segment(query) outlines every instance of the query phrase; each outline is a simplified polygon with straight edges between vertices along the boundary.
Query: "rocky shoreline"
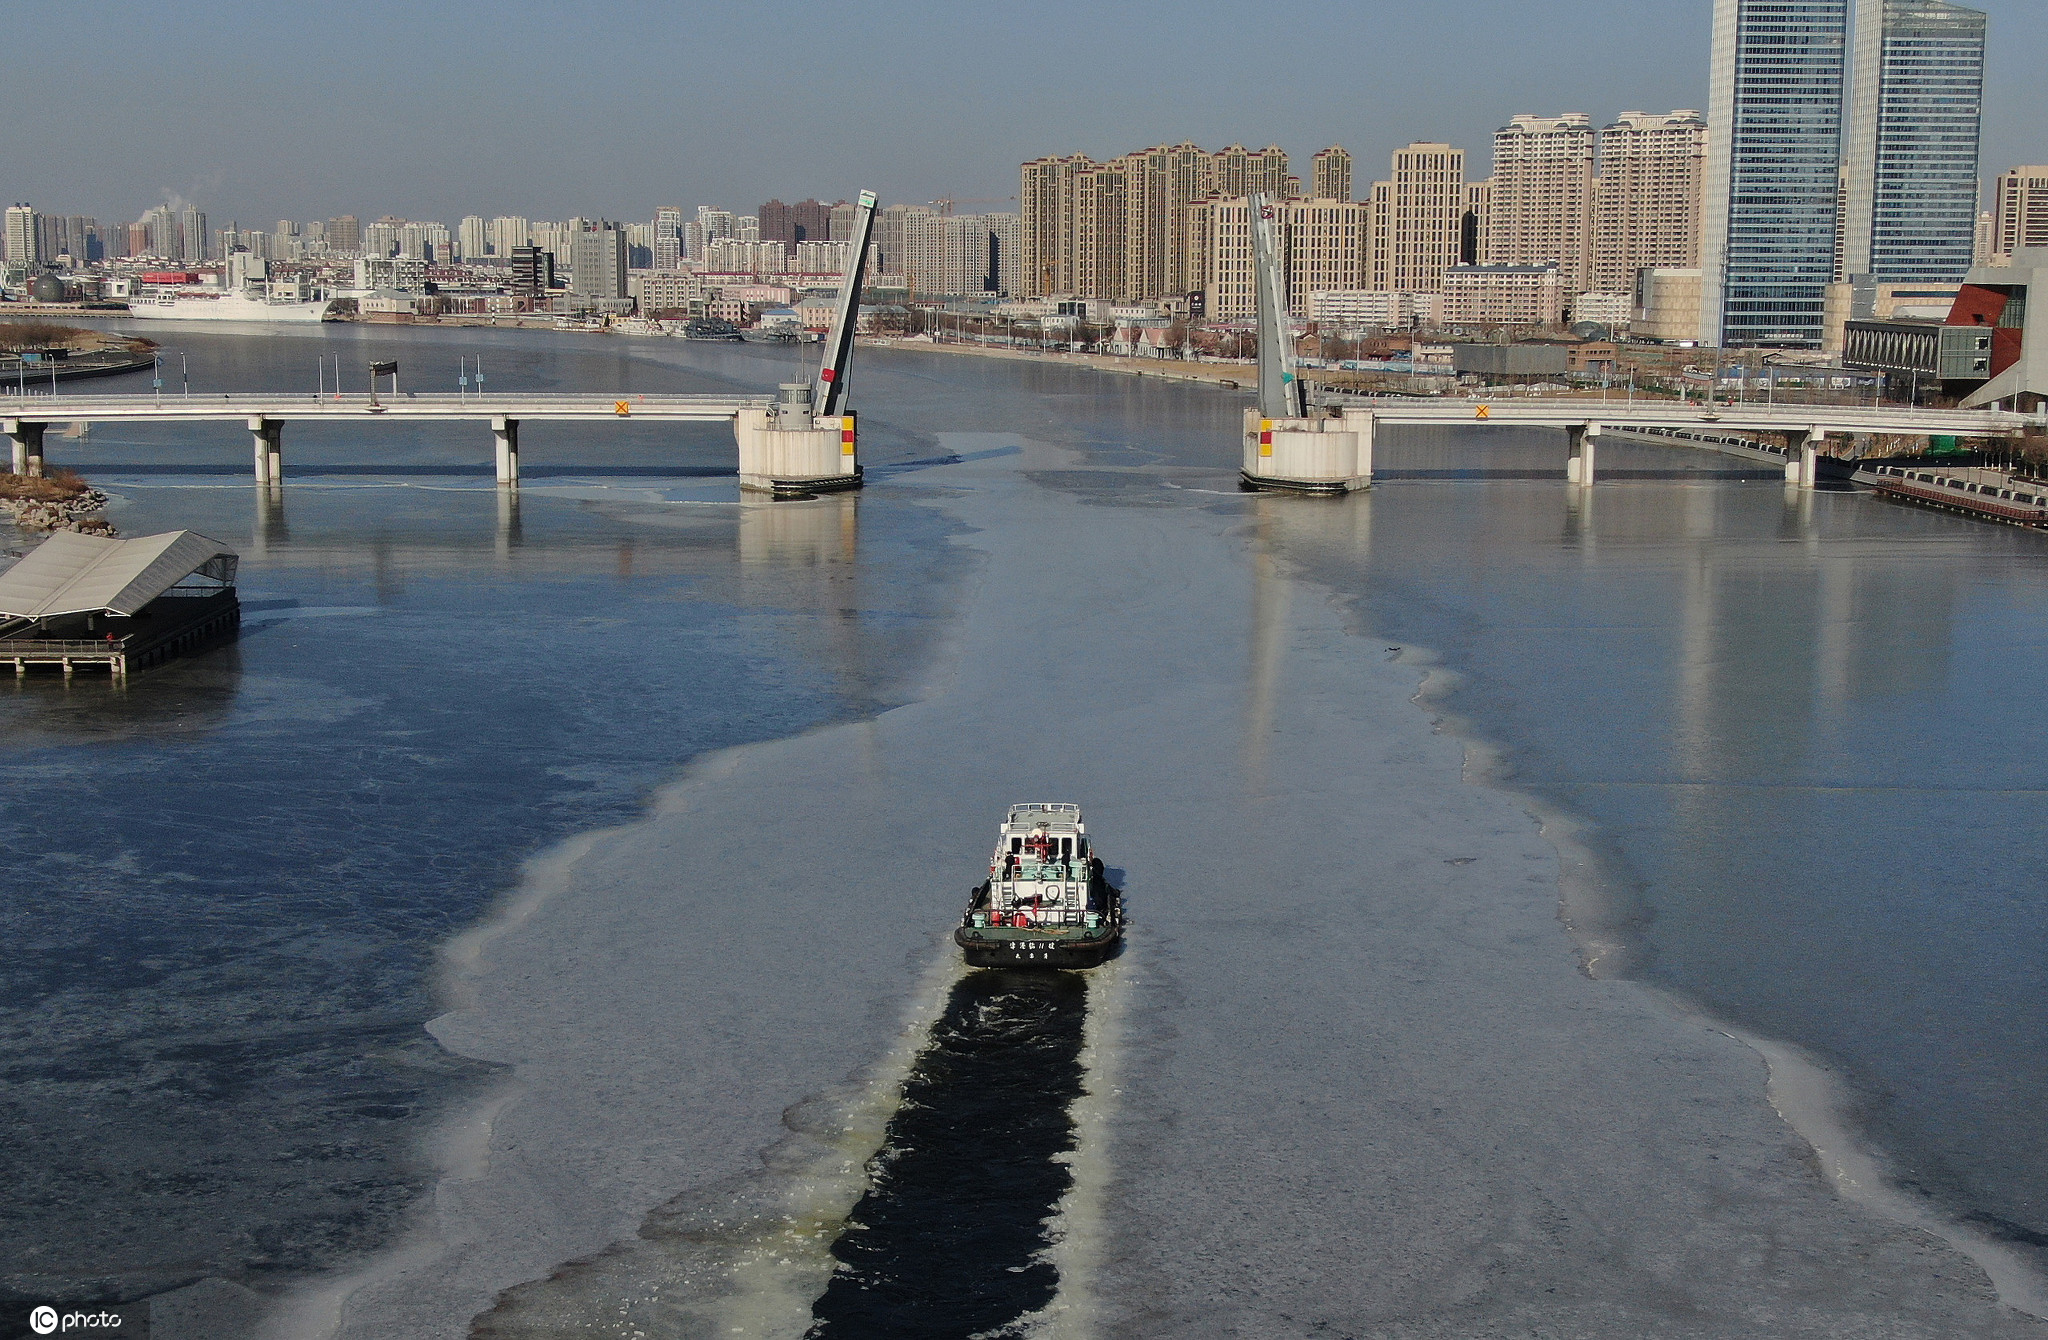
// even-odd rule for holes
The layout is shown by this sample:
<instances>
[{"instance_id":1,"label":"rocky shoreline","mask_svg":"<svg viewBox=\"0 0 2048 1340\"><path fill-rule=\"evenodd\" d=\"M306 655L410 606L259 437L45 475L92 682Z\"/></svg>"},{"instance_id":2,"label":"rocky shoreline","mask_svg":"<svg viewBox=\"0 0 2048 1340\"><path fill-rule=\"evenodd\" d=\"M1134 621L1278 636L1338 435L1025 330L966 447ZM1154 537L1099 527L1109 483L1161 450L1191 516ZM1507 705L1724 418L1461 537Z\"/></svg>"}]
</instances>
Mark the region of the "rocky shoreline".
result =
<instances>
[{"instance_id":1,"label":"rocky shoreline","mask_svg":"<svg viewBox=\"0 0 2048 1340\"><path fill-rule=\"evenodd\" d=\"M10 518L17 529L35 533L63 530L114 537L118 532L103 514L109 500L105 492L84 485L75 492L65 494L61 483L20 476L0 475L0 514Z\"/></svg>"}]
</instances>

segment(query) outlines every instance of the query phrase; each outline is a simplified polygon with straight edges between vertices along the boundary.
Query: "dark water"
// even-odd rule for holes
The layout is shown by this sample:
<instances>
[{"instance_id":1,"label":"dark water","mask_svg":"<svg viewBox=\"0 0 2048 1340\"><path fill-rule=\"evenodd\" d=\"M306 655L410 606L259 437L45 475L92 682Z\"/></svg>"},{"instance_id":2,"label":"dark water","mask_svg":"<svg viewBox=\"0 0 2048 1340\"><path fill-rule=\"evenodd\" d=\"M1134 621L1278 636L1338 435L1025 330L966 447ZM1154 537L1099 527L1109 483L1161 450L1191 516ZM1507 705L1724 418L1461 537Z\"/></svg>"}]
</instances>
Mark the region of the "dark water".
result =
<instances>
[{"instance_id":1,"label":"dark water","mask_svg":"<svg viewBox=\"0 0 2048 1340\"><path fill-rule=\"evenodd\" d=\"M1066 1109L1082 1090L1081 1048L1088 987L1079 973L990 969L973 972L958 984L904 1086L903 1101L871 1166L872 1183L831 1252L841 1265L814 1309L812 1336L872 1340L888 1337L960 1337L986 1333L1052 1302L1058 1271L1042 1254L1048 1244L1045 1223L1072 1180L1059 1155L1073 1148L1073 1126Z\"/></svg>"}]
</instances>

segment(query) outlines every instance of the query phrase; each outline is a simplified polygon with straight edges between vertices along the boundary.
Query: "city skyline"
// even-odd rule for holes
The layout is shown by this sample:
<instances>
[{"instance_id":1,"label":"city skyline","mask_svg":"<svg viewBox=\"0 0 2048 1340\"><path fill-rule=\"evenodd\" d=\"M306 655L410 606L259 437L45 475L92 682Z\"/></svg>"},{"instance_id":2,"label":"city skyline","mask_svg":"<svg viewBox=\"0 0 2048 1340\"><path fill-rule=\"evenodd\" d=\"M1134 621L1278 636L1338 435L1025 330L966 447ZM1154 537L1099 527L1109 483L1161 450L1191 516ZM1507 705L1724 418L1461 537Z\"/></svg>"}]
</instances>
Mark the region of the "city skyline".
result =
<instances>
[{"instance_id":1,"label":"city skyline","mask_svg":"<svg viewBox=\"0 0 2048 1340\"><path fill-rule=\"evenodd\" d=\"M1529 6L1473 0L1449 43L1440 16L1383 6L1291 5L1250 18L1238 10L1196 5L1200 21L1111 31L1056 62L991 67L985 51L1022 51L1074 6L1040 5L1019 14L937 18L888 7L854 25L824 7L796 7L793 29L816 36L758 62L733 59L743 16L626 9L625 25L646 31L593 64L514 41L518 12L342 10L354 40L381 53L374 80L360 61L307 62L277 6L217 6L237 21L238 42L219 44L214 24L133 44L84 47L20 73L0 95L18 135L4 163L5 194L45 211L134 220L154 204L193 202L221 222L384 214L451 220L466 214L648 218L659 205L834 198L871 186L887 201L972 200L964 209L1017 209L1014 164L1058 148L1105 158L1149 142L1280 144L1299 165L1333 142L1369 163L1416 139L1466 146L1478 177L1494 131L1516 114L1585 113L1602 122L1628 109L1707 105L1707 0L1650 7L1586 0L1570 24L1514 22ZM1994 31L1986 96L1984 175L2041 159L2048 110L2029 98L2023 56L2048 41L2048 14L2016 0L1982 0ZM571 110L581 97L602 97L618 133L594 141ZM154 127L146 108L169 98L191 108L173 135ZM884 77L908 48L918 54L917 78ZM1316 31L1314 44L1277 40L1297 28Z\"/></svg>"}]
</instances>

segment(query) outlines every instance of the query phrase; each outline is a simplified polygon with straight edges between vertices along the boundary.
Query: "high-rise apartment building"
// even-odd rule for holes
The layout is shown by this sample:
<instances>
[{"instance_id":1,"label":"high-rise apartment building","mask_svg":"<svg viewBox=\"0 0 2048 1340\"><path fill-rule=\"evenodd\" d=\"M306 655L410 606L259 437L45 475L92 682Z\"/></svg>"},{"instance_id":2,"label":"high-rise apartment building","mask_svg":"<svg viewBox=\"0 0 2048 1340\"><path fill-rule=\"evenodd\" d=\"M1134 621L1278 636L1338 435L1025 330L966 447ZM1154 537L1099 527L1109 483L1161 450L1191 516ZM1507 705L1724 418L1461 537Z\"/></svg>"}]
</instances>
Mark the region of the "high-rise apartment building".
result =
<instances>
[{"instance_id":1,"label":"high-rise apartment building","mask_svg":"<svg viewBox=\"0 0 2048 1340\"><path fill-rule=\"evenodd\" d=\"M458 253L465 261L474 261L482 259L490 253L487 221L481 216L463 216L458 225L456 239Z\"/></svg>"},{"instance_id":2,"label":"high-rise apartment building","mask_svg":"<svg viewBox=\"0 0 2048 1340\"><path fill-rule=\"evenodd\" d=\"M1240 144L1232 144L1213 154L1214 175L1212 190L1227 197L1245 196L1260 192L1275 198L1284 198L1290 194L1287 156L1277 145L1254 151Z\"/></svg>"},{"instance_id":3,"label":"high-rise apartment building","mask_svg":"<svg viewBox=\"0 0 2048 1340\"><path fill-rule=\"evenodd\" d=\"M1393 153L1391 178L1375 183L1371 202L1373 211L1367 289L1433 293L1439 291L1444 270L1460 262L1467 205L1464 151L1444 143L1416 142Z\"/></svg>"},{"instance_id":4,"label":"high-rise apartment building","mask_svg":"<svg viewBox=\"0 0 2048 1340\"><path fill-rule=\"evenodd\" d=\"M770 200L759 207L760 240L781 242L793 249L800 241L829 240L829 223L832 206L812 198L793 204L785 204L778 200Z\"/></svg>"},{"instance_id":5,"label":"high-rise apartment building","mask_svg":"<svg viewBox=\"0 0 2048 1340\"><path fill-rule=\"evenodd\" d=\"M781 242L742 241L736 238L721 238L705 243L700 255L694 258L698 273L755 274L778 274L788 271L790 263L789 249Z\"/></svg>"},{"instance_id":6,"label":"high-rise apartment building","mask_svg":"<svg viewBox=\"0 0 2048 1340\"><path fill-rule=\"evenodd\" d=\"M445 262L449 257L451 242L449 231L444 224L433 221L407 221L396 225L397 254L401 259L422 261L431 264Z\"/></svg>"},{"instance_id":7,"label":"high-rise apartment building","mask_svg":"<svg viewBox=\"0 0 2048 1340\"><path fill-rule=\"evenodd\" d=\"M1200 286L1202 239L1190 224L1190 208L1201 198L1262 192L1279 198L1289 192L1286 154L1276 146L1254 151L1236 144L1212 154L1189 142L1142 149L1102 163L1077 155L1042 158L1022 165L1019 264L1023 292L1033 294L1068 293L1112 299L1150 299L1182 294Z\"/></svg>"},{"instance_id":8,"label":"high-rise apartment building","mask_svg":"<svg viewBox=\"0 0 2048 1340\"><path fill-rule=\"evenodd\" d=\"M628 268L627 239L623 229L612 223L597 223L578 232L573 239L572 268L572 291L582 297L601 299L622 299L627 296L626 273Z\"/></svg>"},{"instance_id":9,"label":"high-rise apartment building","mask_svg":"<svg viewBox=\"0 0 2048 1340\"><path fill-rule=\"evenodd\" d=\"M386 216L363 227L361 250L364 255L374 258L387 258L397 253L399 242L399 232L406 221L390 216Z\"/></svg>"},{"instance_id":10,"label":"high-rise apartment building","mask_svg":"<svg viewBox=\"0 0 2048 1340\"><path fill-rule=\"evenodd\" d=\"M827 241L848 241L852 239L857 207L853 202L841 201L832 205L828 212Z\"/></svg>"},{"instance_id":11,"label":"high-rise apartment building","mask_svg":"<svg viewBox=\"0 0 2048 1340\"><path fill-rule=\"evenodd\" d=\"M1853 71L1843 165L1846 187L1842 272L1847 277L1885 282L1960 282L1970 267L1979 193L1979 151L1987 16L1944 0L1856 0Z\"/></svg>"},{"instance_id":12,"label":"high-rise apartment building","mask_svg":"<svg viewBox=\"0 0 2048 1340\"><path fill-rule=\"evenodd\" d=\"M1491 214L1492 180L1467 181L1465 209L1461 220L1460 265L1477 265L1486 263L1488 227Z\"/></svg>"},{"instance_id":13,"label":"high-rise apartment building","mask_svg":"<svg viewBox=\"0 0 2048 1340\"><path fill-rule=\"evenodd\" d=\"M515 244L509 251L512 276L512 291L515 295L533 300L545 299L554 282L554 254L529 244Z\"/></svg>"},{"instance_id":14,"label":"high-rise apartment building","mask_svg":"<svg viewBox=\"0 0 2048 1340\"><path fill-rule=\"evenodd\" d=\"M874 217L868 268L872 273L898 275L910 272L914 285L919 272L936 277L937 225L926 221L937 219L937 212L929 206L897 203L881 208Z\"/></svg>"},{"instance_id":15,"label":"high-rise apartment building","mask_svg":"<svg viewBox=\"0 0 2048 1340\"><path fill-rule=\"evenodd\" d=\"M1492 327L1542 327L1560 323L1567 307L1558 267L1553 263L1527 265L1496 264L1449 267L1443 277L1437 319L1446 324Z\"/></svg>"},{"instance_id":16,"label":"high-rise apartment building","mask_svg":"<svg viewBox=\"0 0 2048 1340\"><path fill-rule=\"evenodd\" d=\"M359 219L351 214L328 219L326 226L326 240L329 251L345 253L359 253L362 248L362 231Z\"/></svg>"},{"instance_id":17,"label":"high-rise apartment building","mask_svg":"<svg viewBox=\"0 0 2048 1340\"><path fill-rule=\"evenodd\" d=\"M1572 294L1587 288L1591 269L1592 204L1595 175L1596 138L1590 118L1580 113L1545 118L1521 113L1495 133L1494 165L1484 253L1494 265L1556 265L1558 285Z\"/></svg>"},{"instance_id":18,"label":"high-rise apartment building","mask_svg":"<svg viewBox=\"0 0 2048 1340\"><path fill-rule=\"evenodd\" d=\"M1021 293L1022 276L1021 261L1021 216L1013 213L997 213L983 216L988 222L995 254L996 292L1008 296L1015 296Z\"/></svg>"},{"instance_id":19,"label":"high-rise apartment building","mask_svg":"<svg viewBox=\"0 0 2048 1340\"><path fill-rule=\"evenodd\" d=\"M680 207L658 207L653 226L652 265L657 270L673 270L679 268L684 254L683 213Z\"/></svg>"},{"instance_id":20,"label":"high-rise apartment building","mask_svg":"<svg viewBox=\"0 0 2048 1340\"><path fill-rule=\"evenodd\" d=\"M192 205L188 204L178 211L181 251L177 258L189 262L204 262L213 259L211 240L205 212Z\"/></svg>"},{"instance_id":21,"label":"high-rise apartment building","mask_svg":"<svg viewBox=\"0 0 2048 1340\"><path fill-rule=\"evenodd\" d=\"M943 218L936 209L925 205L893 205L883 212L887 224L888 245L885 249L887 273L903 276L913 296L948 293Z\"/></svg>"},{"instance_id":22,"label":"high-rise apartment building","mask_svg":"<svg viewBox=\"0 0 2048 1340\"><path fill-rule=\"evenodd\" d=\"M942 217L939 221L941 253L937 285L925 291L936 294L961 295L999 292L1000 279L997 233L990 223L993 218L1005 216L960 215Z\"/></svg>"},{"instance_id":23,"label":"high-rise apartment building","mask_svg":"<svg viewBox=\"0 0 2048 1340\"><path fill-rule=\"evenodd\" d=\"M1708 131L1705 119L1697 110L1679 109L1662 115L1627 111L1599 132L1599 172L1593 203L1591 290L1625 294L1635 290L1637 273L1646 268L1690 268L1699 265L1702 193L1705 175Z\"/></svg>"},{"instance_id":24,"label":"high-rise apartment building","mask_svg":"<svg viewBox=\"0 0 2048 1340\"><path fill-rule=\"evenodd\" d=\"M5 214L5 259L9 262L34 264L42 259L39 252L39 231L36 213L29 204L17 203L7 207Z\"/></svg>"},{"instance_id":25,"label":"high-rise apartment building","mask_svg":"<svg viewBox=\"0 0 2048 1340\"><path fill-rule=\"evenodd\" d=\"M1022 165L1020 195L1023 292L1032 296L1074 291L1072 243L1077 179L1097 166L1090 158L1079 154L1038 158Z\"/></svg>"},{"instance_id":26,"label":"high-rise apartment building","mask_svg":"<svg viewBox=\"0 0 2048 1340\"><path fill-rule=\"evenodd\" d=\"M850 250L850 242L820 241L805 241L796 246L792 263L796 271L803 274L823 274L842 275L847 266Z\"/></svg>"},{"instance_id":27,"label":"high-rise apartment building","mask_svg":"<svg viewBox=\"0 0 2048 1340\"><path fill-rule=\"evenodd\" d=\"M1836 215L1848 0L1715 0L1710 74L1709 137L1702 233L1703 300L1700 339L1709 345L1821 346L1827 287L1835 274Z\"/></svg>"},{"instance_id":28,"label":"high-rise apartment building","mask_svg":"<svg viewBox=\"0 0 2048 1340\"><path fill-rule=\"evenodd\" d=\"M516 216L499 216L490 221L487 238L497 256L510 257L516 248L533 244L530 222L525 218Z\"/></svg>"},{"instance_id":29,"label":"high-rise apartment building","mask_svg":"<svg viewBox=\"0 0 2048 1340\"><path fill-rule=\"evenodd\" d=\"M629 269L651 269L654 265L655 226L650 223L623 224L628 246L628 259Z\"/></svg>"},{"instance_id":30,"label":"high-rise apartment building","mask_svg":"<svg viewBox=\"0 0 2048 1340\"><path fill-rule=\"evenodd\" d=\"M82 264L99 258L97 222L92 217L37 214L36 221L38 254L44 264L56 264L63 258Z\"/></svg>"},{"instance_id":31,"label":"high-rise apartment building","mask_svg":"<svg viewBox=\"0 0 2048 1340\"><path fill-rule=\"evenodd\" d=\"M710 242L736 237L735 217L728 211L708 206L698 206L694 220L685 225L685 254L693 260L701 260Z\"/></svg>"},{"instance_id":32,"label":"high-rise apartment building","mask_svg":"<svg viewBox=\"0 0 2048 1340\"><path fill-rule=\"evenodd\" d=\"M1288 305L1295 315L1308 316L1312 293L1356 290L1363 288L1373 215L1372 204L1331 199L1272 199L1277 240L1284 260ZM1215 197L1196 202L1190 214L1205 267L1199 287L1206 293L1205 312L1210 319L1240 319L1254 315L1256 303L1250 232L1250 209L1247 199Z\"/></svg>"},{"instance_id":33,"label":"high-rise apartment building","mask_svg":"<svg viewBox=\"0 0 2048 1340\"><path fill-rule=\"evenodd\" d=\"M172 261L183 259L184 248L178 219L168 206L160 205L147 210L138 223L143 232L143 243L140 249L131 253Z\"/></svg>"},{"instance_id":34,"label":"high-rise apartment building","mask_svg":"<svg viewBox=\"0 0 2048 1340\"><path fill-rule=\"evenodd\" d=\"M2048 166L2019 166L2007 170L1996 178L1993 217L1990 242L1993 258L2006 258L2019 248L2048 247Z\"/></svg>"},{"instance_id":35,"label":"high-rise apartment building","mask_svg":"<svg viewBox=\"0 0 2048 1340\"><path fill-rule=\"evenodd\" d=\"M1330 146L1312 157L1312 197L1318 199L1350 202L1353 198L1353 157L1341 146Z\"/></svg>"}]
</instances>

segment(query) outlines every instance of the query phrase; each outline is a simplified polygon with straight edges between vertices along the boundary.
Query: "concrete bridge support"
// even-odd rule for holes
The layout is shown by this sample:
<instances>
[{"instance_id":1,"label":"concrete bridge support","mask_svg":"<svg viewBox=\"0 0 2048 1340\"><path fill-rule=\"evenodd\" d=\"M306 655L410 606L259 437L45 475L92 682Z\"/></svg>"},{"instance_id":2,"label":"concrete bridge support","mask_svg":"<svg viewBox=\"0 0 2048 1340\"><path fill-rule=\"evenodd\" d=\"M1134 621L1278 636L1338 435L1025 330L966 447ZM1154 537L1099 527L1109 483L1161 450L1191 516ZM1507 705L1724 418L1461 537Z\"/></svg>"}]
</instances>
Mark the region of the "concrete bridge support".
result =
<instances>
[{"instance_id":1,"label":"concrete bridge support","mask_svg":"<svg viewBox=\"0 0 2048 1340\"><path fill-rule=\"evenodd\" d=\"M500 487L516 488L519 483L519 420L497 416L491 420L491 426L495 447L496 481Z\"/></svg>"},{"instance_id":2,"label":"concrete bridge support","mask_svg":"<svg viewBox=\"0 0 2048 1340\"><path fill-rule=\"evenodd\" d=\"M1825 446L1826 434L1824 430L1816 427L1787 434L1787 455L1785 467L1785 478L1788 485L1809 490L1815 488L1817 480L1817 461L1820 450Z\"/></svg>"},{"instance_id":3,"label":"concrete bridge support","mask_svg":"<svg viewBox=\"0 0 2048 1340\"><path fill-rule=\"evenodd\" d=\"M793 383L782 386L780 399L772 409L742 409L733 421L739 450L740 488L787 498L862 487L863 477L857 458L857 426L853 414L814 416L811 410L813 389L809 383Z\"/></svg>"},{"instance_id":4,"label":"concrete bridge support","mask_svg":"<svg viewBox=\"0 0 2048 1340\"><path fill-rule=\"evenodd\" d=\"M282 481L282 445L283 421L254 416L246 421L251 434L254 472L256 482L263 485L279 485Z\"/></svg>"},{"instance_id":5,"label":"concrete bridge support","mask_svg":"<svg viewBox=\"0 0 2048 1340\"><path fill-rule=\"evenodd\" d=\"M1373 477L1377 419L1374 413L1368 410L1346 409L1342 416L1343 430L1355 434L1357 440L1355 472L1362 488L1369 488Z\"/></svg>"},{"instance_id":6,"label":"concrete bridge support","mask_svg":"<svg viewBox=\"0 0 2048 1340\"><path fill-rule=\"evenodd\" d=\"M1246 409L1241 476L1242 487L1323 494L1340 494L1367 488L1370 483L1370 447L1361 468L1360 437L1348 415L1344 418L1266 418L1256 409Z\"/></svg>"},{"instance_id":7,"label":"concrete bridge support","mask_svg":"<svg viewBox=\"0 0 2048 1340\"><path fill-rule=\"evenodd\" d=\"M44 445L46 423L9 419L4 421L4 430L12 444L12 472L18 475L40 476L44 474Z\"/></svg>"},{"instance_id":8,"label":"concrete bridge support","mask_svg":"<svg viewBox=\"0 0 2048 1340\"><path fill-rule=\"evenodd\" d=\"M1590 486L1595 482L1598 439L1601 433L1601 425L1593 422L1583 425L1567 426L1568 456L1566 467L1567 481L1575 485Z\"/></svg>"}]
</instances>

